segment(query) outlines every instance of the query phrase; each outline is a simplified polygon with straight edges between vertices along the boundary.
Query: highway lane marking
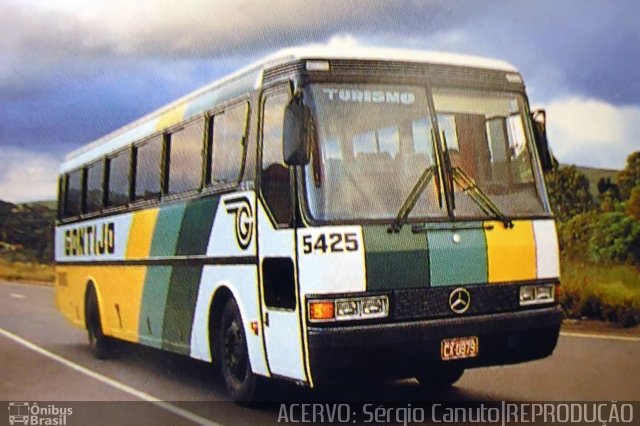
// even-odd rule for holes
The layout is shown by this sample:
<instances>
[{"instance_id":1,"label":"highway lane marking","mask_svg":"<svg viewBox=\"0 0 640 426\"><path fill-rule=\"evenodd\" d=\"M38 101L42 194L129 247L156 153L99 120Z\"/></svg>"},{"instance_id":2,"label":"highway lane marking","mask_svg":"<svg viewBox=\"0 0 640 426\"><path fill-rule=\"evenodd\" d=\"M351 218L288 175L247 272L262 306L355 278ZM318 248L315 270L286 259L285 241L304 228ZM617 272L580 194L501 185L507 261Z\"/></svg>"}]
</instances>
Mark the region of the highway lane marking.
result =
<instances>
[{"instance_id":1,"label":"highway lane marking","mask_svg":"<svg viewBox=\"0 0 640 426\"><path fill-rule=\"evenodd\" d=\"M17 293L10 293L9 296L16 299L25 299L26 297L25 295Z\"/></svg>"},{"instance_id":2,"label":"highway lane marking","mask_svg":"<svg viewBox=\"0 0 640 426\"><path fill-rule=\"evenodd\" d=\"M29 341L0 327L0 334L29 349L85 375L133 396L195 423L208 426L222 426L219 424L211 421L194 413L162 400L156 397L98 373L51 352Z\"/></svg>"},{"instance_id":3,"label":"highway lane marking","mask_svg":"<svg viewBox=\"0 0 640 426\"><path fill-rule=\"evenodd\" d=\"M640 342L640 337L622 336L615 335L595 334L586 333L564 332L560 332L561 337L562 336L574 337L589 338L605 340L614 340L627 341Z\"/></svg>"}]
</instances>

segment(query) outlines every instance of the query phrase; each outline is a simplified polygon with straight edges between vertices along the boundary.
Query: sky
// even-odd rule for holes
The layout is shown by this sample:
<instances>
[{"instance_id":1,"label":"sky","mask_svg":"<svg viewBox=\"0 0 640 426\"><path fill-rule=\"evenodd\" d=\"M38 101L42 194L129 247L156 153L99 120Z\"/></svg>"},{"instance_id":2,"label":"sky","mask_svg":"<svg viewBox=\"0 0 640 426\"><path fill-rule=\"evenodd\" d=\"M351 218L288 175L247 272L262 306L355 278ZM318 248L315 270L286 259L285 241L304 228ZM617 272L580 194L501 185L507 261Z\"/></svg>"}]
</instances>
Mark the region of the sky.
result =
<instances>
[{"instance_id":1,"label":"sky","mask_svg":"<svg viewBox=\"0 0 640 426\"><path fill-rule=\"evenodd\" d=\"M294 45L327 44L338 48L352 46L381 46L457 52L503 59L513 64L522 72L532 106L547 109L549 143L560 162L585 166L621 169L630 153L640 148L640 3L632 1L547 0L531 1L328 0L318 1L275 0L77 0L0 0L0 199L17 202L56 198L56 173L65 154L181 96L281 48Z\"/></svg>"}]
</instances>

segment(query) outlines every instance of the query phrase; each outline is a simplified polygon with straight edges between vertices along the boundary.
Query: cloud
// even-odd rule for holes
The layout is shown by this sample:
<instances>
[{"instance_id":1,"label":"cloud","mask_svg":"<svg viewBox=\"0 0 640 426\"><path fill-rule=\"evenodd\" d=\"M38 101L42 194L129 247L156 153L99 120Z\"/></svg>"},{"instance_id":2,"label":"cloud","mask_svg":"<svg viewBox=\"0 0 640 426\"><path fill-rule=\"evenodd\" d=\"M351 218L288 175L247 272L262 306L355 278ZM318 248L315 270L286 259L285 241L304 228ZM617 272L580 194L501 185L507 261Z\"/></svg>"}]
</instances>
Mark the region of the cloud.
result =
<instances>
[{"instance_id":1,"label":"cloud","mask_svg":"<svg viewBox=\"0 0 640 426\"><path fill-rule=\"evenodd\" d=\"M34 0L0 0L0 57L0 86L10 87L15 91L37 82L43 73L63 69L65 73L96 73L96 68L86 67L86 63L97 57L162 58L170 60L178 58L244 58L248 61L283 46L322 42L337 34L350 34L368 44L427 49L444 49L507 59L523 70L527 79L539 90L535 93L546 100L555 99L562 88L586 97L596 97L618 104L640 103L640 85L634 83L640 63L640 28L637 24L637 7L634 1L600 2L569 1L565 2L543 1L532 3L494 1L489 8L486 3L467 0L454 2L405 0L354 1L328 0L315 2L290 0L257 1L253 0L186 0L182 2L171 0L97 0L50 2Z\"/></svg>"},{"instance_id":2,"label":"cloud","mask_svg":"<svg viewBox=\"0 0 640 426\"><path fill-rule=\"evenodd\" d=\"M620 169L624 167L627 156L632 152L640 149L640 107L633 106L619 107L603 101L574 97L554 101L546 105L548 125L548 135L551 148L560 162L565 163L607 168Z\"/></svg>"},{"instance_id":3,"label":"cloud","mask_svg":"<svg viewBox=\"0 0 640 426\"><path fill-rule=\"evenodd\" d=\"M54 156L12 148L3 148L0 158L0 200L15 202L35 201L40 200L55 199L57 191L57 173L59 162Z\"/></svg>"}]
</instances>

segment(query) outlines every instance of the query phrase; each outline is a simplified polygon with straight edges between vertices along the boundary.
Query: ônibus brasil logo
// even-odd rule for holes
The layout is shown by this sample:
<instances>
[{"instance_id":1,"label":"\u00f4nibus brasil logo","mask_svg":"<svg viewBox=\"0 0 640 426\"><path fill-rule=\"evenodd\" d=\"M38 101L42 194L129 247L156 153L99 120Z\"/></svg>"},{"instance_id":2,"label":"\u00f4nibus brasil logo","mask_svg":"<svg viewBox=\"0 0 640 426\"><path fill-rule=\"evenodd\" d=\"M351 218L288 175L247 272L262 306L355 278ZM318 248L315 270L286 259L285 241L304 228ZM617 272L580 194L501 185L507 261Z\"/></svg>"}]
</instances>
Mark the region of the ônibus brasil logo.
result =
<instances>
[{"instance_id":1,"label":"\u00f4nibus brasil logo","mask_svg":"<svg viewBox=\"0 0 640 426\"><path fill-rule=\"evenodd\" d=\"M69 407L59 407L53 404L48 404L41 407L38 403L20 402L9 402L8 407L9 425L21 424L26 425L66 425L68 416L73 415L73 409Z\"/></svg>"},{"instance_id":2,"label":"\u00f4nibus brasil logo","mask_svg":"<svg viewBox=\"0 0 640 426\"><path fill-rule=\"evenodd\" d=\"M230 198L224 201L227 212L235 215L235 231L236 239L240 247L244 250L249 246L252 238L254 218L253 211L250 201L246 196L241 196L239 197Z\"/></svg>"}]
</instances>

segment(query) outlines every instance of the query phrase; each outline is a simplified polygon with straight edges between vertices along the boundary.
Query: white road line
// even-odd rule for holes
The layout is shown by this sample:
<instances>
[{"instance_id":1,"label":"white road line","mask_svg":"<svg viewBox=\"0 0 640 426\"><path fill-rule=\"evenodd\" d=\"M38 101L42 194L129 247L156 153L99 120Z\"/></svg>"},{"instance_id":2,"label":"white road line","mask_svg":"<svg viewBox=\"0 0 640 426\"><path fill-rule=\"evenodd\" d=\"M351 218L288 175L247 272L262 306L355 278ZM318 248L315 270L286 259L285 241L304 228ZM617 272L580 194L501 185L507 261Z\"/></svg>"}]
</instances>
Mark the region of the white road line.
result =
<instances>
[{"instance_id":1,"label":"white road line","mask_svg":"<svg viewBox=\"0 0 640 426\"><path fill-rule=\"evenodd\" d=\"M640 337L622 336L613 335L597 334L584 333L566 332L561 332L560 335L563 336L589 338L605 340L614 340L627 341L640 342Z\"/></svg>"},{"instance_id":2,"label":"white road line","mask_svg":"<svg viewBox=\"0 0 640 426\"><path fill-rule=\"evenodd\" d=\"M24 299L26 298L25 295L17 293L10 293L9 296L16 299Z\"/></svg>"},{"instance_id":3,"label":"white road line","mask_svg":"<svg viewBox=\"0 0 640 426\"><path fill-rule=\"evenodd\" d=\"M158 398L91 370L53 353L0 327L0 334L46 357L105 384L109 385L128 394L157 406L183 418L198 424L209 426L221 426L221 425L170 403L163 401Z\"/></svg>"}]
</instances>

